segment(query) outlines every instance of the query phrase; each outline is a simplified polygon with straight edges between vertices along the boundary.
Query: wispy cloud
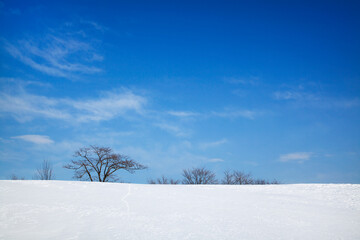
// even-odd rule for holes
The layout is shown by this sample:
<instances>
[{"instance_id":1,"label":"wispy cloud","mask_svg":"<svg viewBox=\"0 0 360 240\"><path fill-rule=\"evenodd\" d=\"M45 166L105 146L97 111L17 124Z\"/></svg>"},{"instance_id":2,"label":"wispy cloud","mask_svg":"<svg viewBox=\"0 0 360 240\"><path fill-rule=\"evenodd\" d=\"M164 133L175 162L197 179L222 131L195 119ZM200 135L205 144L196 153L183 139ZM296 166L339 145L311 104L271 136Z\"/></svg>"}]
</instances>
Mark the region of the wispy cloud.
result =
<instances>
[{"instance_id":1,"label":"wispy cloud","mask_svg":"<svg viewBox=\"0 0 360 240\"><path fill-rule=\"evenodd\" d=\"M19 60L25 64L33 68L34 69L52 76L65 77L67 76L66 72L61 71L61 70L46 64L42 64L35 61L30 57L28 56L19 49L13 45L9 43L5 43L5 49L9 52L11 56Z\"/></svg>"},{"instance_id":2,"label":"wispy cloud","mask_svg":"<svg viewBox=\"0 0 360 240\"><path fill-rule=\"evenodd\" d=\"M318 97L313 94L301 91L288 90L286 91L277 91L273 93L274 98L277 100L307 100L312 101L319 100L319 97Z\"/></svg>"},{"instance_id":3,"label":"wispy cloud","mask_svg":"<svg viewBox=\"0 0 360 240\"><path fill-rule=\"evenodd\" d=\"M352 98L336 98L329 96L325 96L322 94L305 90L304 87L298 87L298 88L281 91L277 91L273 92L273 99L281 101L289 101L301 107L305 107L328 108L344 108L344 109L348 108L359 107L360 105L360 99L356 97Z\"/></svg>"},{"instance_id":4,"label":"wispy cloud","mask_svg":"<svg viewBox=\"0 0 360 240\"><path fill-rule=\"evenodd\" d=\"M305 161L310 160L310 159L313 154L314 153L308 152L293 152L295 153L291 153L280 155L279 161L282 162L294 162L303 163Z\"/></svg>"},{"instance_id":5,"label":"wispy cloud","mask_svg":"<svg viewBox=\"0 0 360 240\"><path fill-rule=\"evenodd\" d=\"M179 127L185 122L181 122L180 124L172 119L167 119L166 115L175 117L180 120L199 120L201 121L205 119L212 118L221 118L234 119L238 118L255 119L255 117L259 116L263 113L257 111L245 110L227 110L220 112L214 111L206 113L201 113L189 111L176 111L170 110L172 111L166 111L164 116L164 112L156 112L160 116L160 120L154 125L172 134L180 137L189 136L190 134L190 130L183 127ZM198 147L205 149L205 148L222 144L226 142L226 140L222 140L218 142L208 143L199 144L201 145ZM209 144L209 146L206 145Z\"/></svg>"},{"instance_id":6,"label":"wispy cloud","mask_svg":"<svg viewBox=\"0 0 360 240\"><path fill-rule=\"evenodd\" d=\"M224 138L225 139L217 140L219 141L209 142L204 142L199 144L199 148L204 150L222 145L228 142L228 140Z\"/></svg>"},{"instance_id":7,"label":"wispy cloud","mask_svg":"<svg viewBox=\"0 0 360 240\"><path fill-rule=\"evenodd\" d=\"M96 99L80 100L64 100L64 102L73 108L82 113L81 116L78 116L78 121L82 122L91 121L95 121L108 120L114 118L123 114L129 111L133 111L137 113L142 113L143 107L147 101L144 97L137 95L129 91L123 92L108 92L101 98Z\"/></svg>"},{"instance_id":8,"label":"wispy cloud","mask_svg":"<svg viewBox=\"0 0 360 240\"><path fill-rule=\"evenodd\" d=\"M224 162L224 160L220 158L212 158L208 160L210 161L208 162L214 162L212 163L220 162Z\"/></svg>"},{"instance_id":9,"label":"wispy cloud","mask_svg":"<svg viewBox=\"0 0 360 240\"><path fill-rule=\"evenodd\" d=\"M219 112L212 112L212 114L211 115L225 118L229 118L232 119L241 117L244 118L251 119L255 119L255 117L261 114L260 112L251 110L225 110L227 111Z\"/></svg>"},{"instance_id":10,"label":"wispy cloud","mask_svg":"<svg viewBox=\"0 0 360 240\"><path fill-rule=\"evenodd\" d=\"M196 117L198 119L213 117L229 118L230 119L241 118L254 119L258 116L262 115L264 113L263 112L252 110L242 110L230 109L226 109L223 111L213 111L206 113L201 113L189 111L167 111L167 114L180 118L192 118Z\"/></svg>"},{"instance_id":11,"label":"wispy cloud","mask_svg":"<svg viewBox=\"0 0 360 240\"><path fill-rule=\"evenodd\" d=\"M109 29L109 28L102 25L97 22L94 21L82 20L81 23L90 25L91 26L96 30L103 32L108 31Z\"/></svg>"},{"instance_id":12,"label":"wispy cloud","mask_svg":"<svg viewBox=\"0 0 360 240\"><path fill-rule=\"evenodd\" d=\"M344 108L348 108L359 107L360 105L360 99L358 98L354 98L352 99L339 99L332 101L331 105L335 107Z\"/></svg>"},{"instance_id":13,"label":"wispy cloud","mask_svg":"<svg viewBox=\"0 0 360 240\"><path fill-rule=\"evenodd\" d=\"M259 166L259 163L254 161L242 161L243 164L249 165L255 167Z\"/></svg>"},{"instance_id":14,"label":"wispy cloud","mask_svg":"<svg viewBox=\"0 0 360 240\"><path fill-rule=\"evenodd\" d=\"M185 137L190 135L190 132L184 129L177 125L172 124L165 122L161 122L163 123L158 123L154 124L155 126L160 128L176 136L181 137Z\"/></svg>"},{"instance_id":15,"label":"wispy cloud","mask_svg":"<svg viewBox=\"0 0 360 240\"><path fill-rule=\"evenodd\" d=\"M259 77L252 76L250 77L228 77L224 78L224 81L228 83L238 85L238 84L245 85L258 85L259 83Z\"/></svg>"},{"instance_id":16,"label":"wispy cloud","mask_svg":"<svg viewBox=\"0 0 360 240\"><path fill-rule=\"evenodd\" d=\"M133 112L138 114L142 114L143 108L147 101L145 97L135 94L128 90L105 92L102 97L87 99L75 99L51 98L28 93L23 89L19 90L19 91L11 93L5 92L0 92L0 113L9 114L19 122L25 122L37 118L45 118L63 120L73 122L79 122L100 121L109 120L114 118L123 116L124 114Z\"/></svg>"},{"instance_id":17,"label":"wispy cloud","mask_svg":"<svg viewBox=\"0 0 360 240\"><path fill-rule=\"evenodd\" d=\"M48 75L59 77L69 77L75 74L94 74L102 71L102 69L96 66L95 62L102 61L104 57L97 52L89 40L83 37L81 38L73 34L65 33L59 33L49 32L42 36L33 37L25 40L21 40L11 43L8 41L4 41L4 46L7 52L13 57L34 69Z\"/></svg>"},{"instance_id":18,"label":"wispy cloud","mask_svg":"<svg viewBox=\"0 0 360 240\"><path fill-rule=\"evenodd\" d=\"M193 117L199 115L198 113L186 111L168 111L167 113L170 115L178 117Z\"/></svg>"},{"instance_id":19,"label":"wispy cloud","mask_svg":"<svg viewBox=\"0 0 360 240\"><path fill-rule=\"evenodd\" d=\"M18 139L29 142L36 144L50 144L55 142L48 136L42 135L22 135L20 136L15 136L10 138L14 139Z\"/></svg>"},{"instance_id":20,"label":"wispy cloud","mask_svg":"<svg viewBox=\"0 0 360 240\"><path fill-rule=\"evenodd\" d=\"M19 122L25 122L37 117L42 117L46 118L68 120L72 118L70 113L60 107L58 99L49 98L44 96L40 96L26 93L27 92L22 92L15 94L11 93L1 92L0 95L0 112L2 113L9 114L13 117Z\"/></svg>"}]
</instances>

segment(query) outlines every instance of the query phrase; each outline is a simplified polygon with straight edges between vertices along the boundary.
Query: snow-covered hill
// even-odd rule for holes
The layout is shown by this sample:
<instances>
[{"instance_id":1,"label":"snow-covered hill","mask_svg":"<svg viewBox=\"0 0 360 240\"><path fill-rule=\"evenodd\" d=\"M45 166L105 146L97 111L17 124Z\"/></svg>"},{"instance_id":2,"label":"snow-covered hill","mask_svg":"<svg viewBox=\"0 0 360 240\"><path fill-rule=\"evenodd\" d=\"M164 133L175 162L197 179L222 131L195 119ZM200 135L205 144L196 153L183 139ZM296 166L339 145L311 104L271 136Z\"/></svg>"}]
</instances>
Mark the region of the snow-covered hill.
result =
<instances>
[{"instance_id":1,"label":"snow-covered hill","mask_svg":"<svg viewBox=\"0 0 360 240\"><path fill-rule=\"evenodd\" d=\"M177 185L150 185L54 181L0 181L0 239L154 239L158 240L163 239L283 239L360 239L360 185L337 185L327 184L246 186L205 185L201 186Z\"/></svg>"}]
</instances>

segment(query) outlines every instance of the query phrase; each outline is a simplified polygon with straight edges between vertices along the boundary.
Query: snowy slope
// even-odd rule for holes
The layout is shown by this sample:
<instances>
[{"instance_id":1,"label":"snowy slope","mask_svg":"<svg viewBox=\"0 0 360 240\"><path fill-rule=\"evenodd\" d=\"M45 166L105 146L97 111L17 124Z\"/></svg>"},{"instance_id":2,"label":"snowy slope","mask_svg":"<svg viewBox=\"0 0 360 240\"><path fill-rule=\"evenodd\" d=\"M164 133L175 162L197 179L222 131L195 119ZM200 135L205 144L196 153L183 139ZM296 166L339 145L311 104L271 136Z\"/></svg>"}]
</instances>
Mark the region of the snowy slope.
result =
<instances>
[{"instance_id":1,"label":"snowy slope","mask_svg":"<svg viewBox=\"0 0 360 240\"><path fill-rule=\"evenodd\" d=\"M239 186L209 185L202 186L170 185L145 185L109 183L72 182L60 181L0 181L0 239L157 239L302 239L360 239L360 185L320 185L316 184L296 185Z\"/></svg>"}]
</instances>

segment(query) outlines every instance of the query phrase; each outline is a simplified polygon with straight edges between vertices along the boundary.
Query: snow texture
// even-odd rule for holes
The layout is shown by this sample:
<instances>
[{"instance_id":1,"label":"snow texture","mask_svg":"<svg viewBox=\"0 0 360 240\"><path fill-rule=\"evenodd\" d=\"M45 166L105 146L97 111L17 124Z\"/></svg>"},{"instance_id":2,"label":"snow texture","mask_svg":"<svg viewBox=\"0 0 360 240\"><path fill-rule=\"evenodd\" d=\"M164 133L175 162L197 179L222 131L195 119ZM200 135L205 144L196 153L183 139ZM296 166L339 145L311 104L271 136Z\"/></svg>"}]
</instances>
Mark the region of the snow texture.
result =
<instances>
[{"instance_id":1,"label":"snow texture","mask_svg":"<svg viewBox=\"0 0 360 240\"><path fill-rule=\"evenodd\" d=\"M360 239L360 185L344 184L310 184L253 186L249 185L234 186L216 185L147 185L112 183L71 182L61 181L0 181L0 239L122 239L217 239L287 239L318 239Z\"/></svg>"}]
</instances>

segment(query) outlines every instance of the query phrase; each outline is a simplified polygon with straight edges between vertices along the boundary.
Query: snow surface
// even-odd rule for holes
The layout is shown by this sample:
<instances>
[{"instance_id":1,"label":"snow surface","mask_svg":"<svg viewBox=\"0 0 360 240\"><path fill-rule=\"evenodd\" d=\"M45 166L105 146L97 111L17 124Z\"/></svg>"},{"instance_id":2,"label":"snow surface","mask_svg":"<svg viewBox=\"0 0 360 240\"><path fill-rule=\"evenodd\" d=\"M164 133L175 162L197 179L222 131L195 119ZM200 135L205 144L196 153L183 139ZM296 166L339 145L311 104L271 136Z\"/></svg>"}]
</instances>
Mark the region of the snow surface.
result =
<instances>
[{"instance_id":1,"label":"snow surface","mask_svg":"<svg viewBox=\"0 0 360 240\"><path fill-rule=\"evenodd\" d=\"M197 186L191 185L147 185L112 183L71 182L61 181L0 181L0 239L155 239L268 239L360 239L360 185L328 184L267 185L261 186L244 185L240 186L210 185Z\"/></svg>"}]
</instances>

